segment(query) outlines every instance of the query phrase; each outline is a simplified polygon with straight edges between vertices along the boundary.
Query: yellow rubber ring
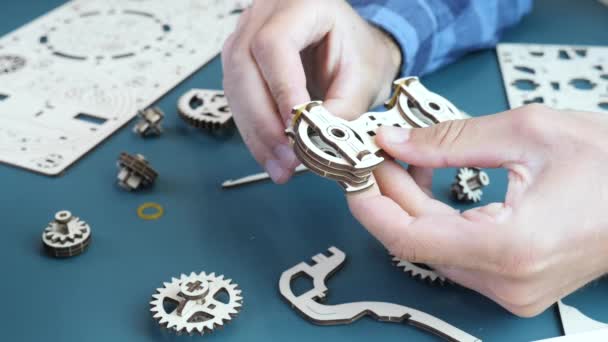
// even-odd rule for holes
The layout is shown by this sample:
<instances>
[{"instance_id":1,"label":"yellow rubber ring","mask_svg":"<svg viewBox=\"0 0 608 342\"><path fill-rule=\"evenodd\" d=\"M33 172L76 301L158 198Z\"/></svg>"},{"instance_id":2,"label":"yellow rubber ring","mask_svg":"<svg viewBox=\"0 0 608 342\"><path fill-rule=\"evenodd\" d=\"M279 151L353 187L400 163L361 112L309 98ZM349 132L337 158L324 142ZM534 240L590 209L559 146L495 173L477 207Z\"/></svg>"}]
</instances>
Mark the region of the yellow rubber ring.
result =
<instances>
[{"instance_id":1,"label":"yellow rubber ring","mask_svg":"<svg viewBox=\"0 0 608 342\"><path fill-rule=\"evenodd\" d=\"M164 212L164 211L163 207L159 204L150 202L149 203L145 203L140 206L137 210L137 214L141 219L146 220L156 220L163 216ZM153 209L157 210L154 213L150 214L146 214L144 211L148 209Z\"/></svg>"}]
</instances>

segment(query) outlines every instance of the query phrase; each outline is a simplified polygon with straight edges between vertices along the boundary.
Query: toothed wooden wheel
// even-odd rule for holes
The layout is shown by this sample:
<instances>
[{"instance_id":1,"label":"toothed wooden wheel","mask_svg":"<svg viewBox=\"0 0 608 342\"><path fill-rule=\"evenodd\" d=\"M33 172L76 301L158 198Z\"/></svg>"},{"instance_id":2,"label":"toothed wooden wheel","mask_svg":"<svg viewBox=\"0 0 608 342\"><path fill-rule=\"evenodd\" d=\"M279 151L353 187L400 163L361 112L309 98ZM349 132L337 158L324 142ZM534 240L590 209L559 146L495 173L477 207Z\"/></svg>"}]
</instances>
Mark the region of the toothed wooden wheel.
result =
<instances>
[{"instance_id":1,"label":"toothed wooden wheel","mask_svg":"<svg viewBox=\"0 0 608 342\"><path fill-rule=\"evenodd\" d=\"M91 239L91 230L89 225L84 221L74 216L67 210L56 212L54 220L49 223L42 234L42 239L45 250L52 256L60 258L72 257L83 253L89 246Z\"/></svg>"},{"instance_id":2,"label":"toothed wooden wheel","mask_svg":"<svg viewBox=\"0 0 608 342\"><path fill-rule=\"evenodd\" d=\"M162 327L178 334L201 335L212 332L237 316L242 306L242 300L241 291L238 286L229 279L225 279L223 275L207 274L203 272L197 274L193 272L189 275L182 274L179 278L174 278L169 282L163 284L152 297L151 310L153 317Z\"/></svg>"}]
</instances>

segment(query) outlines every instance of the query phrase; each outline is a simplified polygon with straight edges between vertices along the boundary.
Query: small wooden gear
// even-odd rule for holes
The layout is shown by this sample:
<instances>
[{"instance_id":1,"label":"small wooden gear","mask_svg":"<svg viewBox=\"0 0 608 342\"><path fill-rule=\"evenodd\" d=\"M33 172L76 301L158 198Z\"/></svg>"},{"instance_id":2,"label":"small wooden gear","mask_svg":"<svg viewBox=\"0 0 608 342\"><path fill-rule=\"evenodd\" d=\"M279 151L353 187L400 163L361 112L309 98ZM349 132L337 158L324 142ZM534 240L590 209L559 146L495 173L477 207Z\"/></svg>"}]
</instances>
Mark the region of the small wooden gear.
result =
<instances>
[{"instance_id":1,"label":"small wooden gear","mask_svg":"<svg viewBox=\"0 0 608 342\"><path fill-rule=\"evenodd\" d=\"M218 90L196 89L192 89L178 99L178 111L181 118L190 125L196 128L211 130L219 130L227 128L232 125L232 114L229 106L223 91Z\"/></svg>"},{"instance_id":2,"label":"small wooden gear","mask_svg":"<svg viewBox=\"0 0 608 342\"><path fill-rule=\"evenodd\" d=\"M482 200L483 189L490 184L490 178L486 172L479 168L472 167L470 168L461 168L459 169L454 182L451 188L452 196L457 200L463 202L476 203Z\"/></svg>"},{"instance_id":3,"label":"small wooden gear","mask_svg":"<svg viewBox=\"0 0 608 342\"><path fill-rule=\"evenodd\" d=\"M117 165L119 169L118 177L118 184L123 188L129 191L135 191L152 185L158 176L157 172L151 167L149 163L143 155L137 154L132 156L132 155L123 152L120 156Z\"/></svg>"},{"instance_id":4,"label":"small wooden gear","mask_svg":"<svg viewBox=\"0 0 608 342\"><path fill-rule=\"evenodd\" d=\"M85 222L74 216L67 210L56 212L54 220L49 223L42 234L42 239L45 250L52 256L60 258L70 257L78 255L84 252L88 247L91 241L91 233L90 226Z\"/></svg>"},{"instance_id":5,"label":"small wooden gear","mask_svg":"<svg viewBox=\"0 0 608 342\"><path fill-rule=\"evenodd\" d=\"M323 107L322 102L314 101L293 108L294 120L285 133L291 138L297 157L312 171L324 177L335 180L348 192L364 191L375 183L371 176L373 170L385 160L382 156L382 151L375 143L374 139L377 129L382 126L392 126L410 128L426 127L445 121L463 119L463 115L454 105L444 98L426 89L415 76L394 81L394 96L385 104L389 111L381 112L369 112L350 122L335 116Z\"/></svg>"},{"instance_id":6,"label":"small wooden gear","mask_svg":"<svg viewBox=\"0 0 608 342\"><path fill-rule=\"evenodd\" d=\"M133 132L143 137L154 136L160 136L163 131L161 124L164 117L164 113L161 109L157 107L149 108L139 111L138 114L139 120L133 129Z\"/></svg>"}]
</instances>

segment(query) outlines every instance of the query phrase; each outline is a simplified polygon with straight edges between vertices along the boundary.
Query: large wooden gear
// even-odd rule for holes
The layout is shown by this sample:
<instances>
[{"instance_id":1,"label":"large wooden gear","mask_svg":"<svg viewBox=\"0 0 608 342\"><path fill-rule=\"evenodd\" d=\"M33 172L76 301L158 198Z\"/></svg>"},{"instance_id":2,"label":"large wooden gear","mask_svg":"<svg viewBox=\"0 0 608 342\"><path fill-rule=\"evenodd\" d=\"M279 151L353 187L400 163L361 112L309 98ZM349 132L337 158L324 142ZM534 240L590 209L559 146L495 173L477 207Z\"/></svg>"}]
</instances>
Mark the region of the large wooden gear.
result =
<instances>
[{"instance_id":1,"label":"large wooden gear","mask_svg":"<svg viewBox=\"0 0 608 342\"><path fill-rule=\"evenodd\" d=\"M189 275L182 274L179 278L172 278L171 282L167 282L153 295L150 304L153 317L162 327L178 334L203 334L211 332L219 327L223 327L225 323L229 321L238 314L242 305L241 289L229 279L225 279L223 275L207 274L203 272L198 274L193 272ZM222 293L228 296L228 300L221 300L217 297Z\"/></svg>"},{"instance_id":2,"label":"large wooden gear","mask_svg":"<svg viewBox=\"0 0 608 342\"><path fill-rule=\"evenodd\" d=\"M219 90L197 89L192 89L179 98L178 103L178 112L181 118L188 124L196 128L211 130L220 130L225 129L231 126L233 122L233 116L223 91Z\"/></svg>"},{"instance_id":3,"label":"large wooden gear","mask_svg":"<svg viewBox=\"0 0 608 342\"><path fill-rule=\"evenodd\" d=\"M350 122L335 116L322 106L322 102L311 102L295 107L293 111L294 117L292 124L286 131L293 143L295 153L304 165L319 175L337 181L348 192L356 192L364 190L373 185L372 171L383 162L382 151L375 143L374 139L377 129L382 126L392 126L408 128L426 127L445 121L463 119L463 114L449 101L425 88L415 76L394 81L395 91L393 96L386 104L387 112L369 112Z\"/></svg>"}]
</instances>

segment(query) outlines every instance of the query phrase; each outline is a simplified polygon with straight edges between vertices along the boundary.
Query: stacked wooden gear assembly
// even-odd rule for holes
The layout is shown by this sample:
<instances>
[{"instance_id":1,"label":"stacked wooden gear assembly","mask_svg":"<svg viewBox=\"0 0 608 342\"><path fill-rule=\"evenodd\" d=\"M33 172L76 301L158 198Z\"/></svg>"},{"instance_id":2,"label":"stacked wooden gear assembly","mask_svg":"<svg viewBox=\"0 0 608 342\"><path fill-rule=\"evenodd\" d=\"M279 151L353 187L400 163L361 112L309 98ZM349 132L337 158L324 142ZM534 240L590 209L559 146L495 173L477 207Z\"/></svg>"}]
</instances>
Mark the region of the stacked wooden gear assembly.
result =
<instances>
[{"instance_id":1,"label":"stacked wooden gear assembly","mask_svg":"<svg viewBox=\"0 0 608 342\"><path fill-rule=\"evenodd\" d=\"M84 252L88 247L91 241L91 230L89 225L84 221L79 218L74 216L67 209L56 213L54 220L49 223L42 233L42 239L45 250L52 256L59 258L65 258L78 255Z\"/></svg>"},{"instance_id":2,"label":"stacked wooden gear assembly","mask_svg":"<svg viewBox=\"0 0 608 342\"><path fill-rule=\"evenodd\" d=\"M427 127L441 122L466 118L450 101L424 87L417 77L408 77L394 81L394 95L386 104L388 111L382 112L369 112L350 122L335 116L322 106L322 102L314 101L293 108L294 118L286 133L292 140L295 152L304 165L319 175L336 181L348 192L356 192L364 190L373 185L372 171L385 160L381 155L382 151L375 143L374 139L377 129L382 126L392 126L408 128Z\"/></svg>"},{"instance_id":3,"label":"stacked wooden gear assembly","mask_svg":"<svg viewBox=\"0 0 608 342\"><path fill-rule=\"evenodd\" d=\"M119 170L117 177L119 186L128 191L136 191L152 185L158 176L158 174L151 166L144 156L140 154L131 155L127 153L122 152L117 163Z\"/></svg>"}]
</instances>

